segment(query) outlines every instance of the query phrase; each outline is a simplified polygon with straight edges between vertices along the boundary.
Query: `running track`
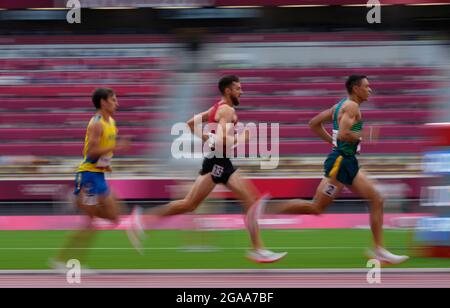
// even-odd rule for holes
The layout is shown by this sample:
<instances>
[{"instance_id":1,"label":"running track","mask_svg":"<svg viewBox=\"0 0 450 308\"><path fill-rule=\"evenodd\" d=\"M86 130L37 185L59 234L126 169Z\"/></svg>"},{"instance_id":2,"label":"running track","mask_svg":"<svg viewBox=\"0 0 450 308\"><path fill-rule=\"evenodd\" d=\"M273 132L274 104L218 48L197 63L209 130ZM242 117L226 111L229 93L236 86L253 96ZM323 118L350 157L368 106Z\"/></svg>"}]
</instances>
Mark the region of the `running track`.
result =
<instances>
[{"instance_id":1,"label":"running track","mask_svg":"<svg viewBox=\"0 0 450 308\"><path fill-rule=\"evenodd\" d=\"M366 278L367 270L361 269L352 270L322 269L320 270L141 270L137 271L119 270L101 270L91 273L81 274L81 284L69 284L66 279L66 274L48 270L24 271L0 271L0 288L17 287L23 287L44 288L48 287L65 288L75 288L79 287L90 288L104 287L111 288L123 287L158 288L284 288L339 287L371 288L396 287L407 287L411 288L424 287L428 288L439 287L450 288L450 269L381 269L381 284L368 284Z\"/></svg>"}]
</instances>

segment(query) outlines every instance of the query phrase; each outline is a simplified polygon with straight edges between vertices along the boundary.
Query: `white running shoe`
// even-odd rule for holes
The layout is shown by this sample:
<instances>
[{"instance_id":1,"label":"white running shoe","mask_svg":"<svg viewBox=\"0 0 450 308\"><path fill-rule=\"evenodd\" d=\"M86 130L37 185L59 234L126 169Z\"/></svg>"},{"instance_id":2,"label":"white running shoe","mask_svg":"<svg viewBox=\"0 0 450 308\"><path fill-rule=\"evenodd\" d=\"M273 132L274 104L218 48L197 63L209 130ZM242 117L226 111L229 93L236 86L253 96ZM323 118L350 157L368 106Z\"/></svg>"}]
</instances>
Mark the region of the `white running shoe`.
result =
<instances>
[{"instance_id":1,"label":"white running shoe","mask_svg":"<svg viewBox=\"0 0 450 308\"><path fill-rule=\"evenodd\" d=\"M136 206L133 210L130 216L129 227L128 225L127 234L130 242L137 251L141 254L143 254L143 249L141 241L144 235L144 231L142 226L141 219L142 210L140 207Z\"/></svg>"},{"instance_id":2,"label":"white running shoe","mask_svg":"<svg viewBox=\"0 0 450 308\"><path fill-rule=\"evenodd\" d=\"M368 250L366 254L370 258L376 259L381 262L383 263L394 264L399 264L404 262L408 260L410 256L402 255L396 255L383 248L378 248L374 250Z\"/></svg>"},{"instance_id":3,"label":"white running shoe","mask_svg":"<svg viewBox=\"0 0 450 308\"><path fill-rule=\"evenodd\" d=\"M287 252L277 253L264 249L260 249L258 250L254 250L247 252L247 258L255 262L260 263L271 263L279 261L287 255Z\"/></svg>"}]
</instances>

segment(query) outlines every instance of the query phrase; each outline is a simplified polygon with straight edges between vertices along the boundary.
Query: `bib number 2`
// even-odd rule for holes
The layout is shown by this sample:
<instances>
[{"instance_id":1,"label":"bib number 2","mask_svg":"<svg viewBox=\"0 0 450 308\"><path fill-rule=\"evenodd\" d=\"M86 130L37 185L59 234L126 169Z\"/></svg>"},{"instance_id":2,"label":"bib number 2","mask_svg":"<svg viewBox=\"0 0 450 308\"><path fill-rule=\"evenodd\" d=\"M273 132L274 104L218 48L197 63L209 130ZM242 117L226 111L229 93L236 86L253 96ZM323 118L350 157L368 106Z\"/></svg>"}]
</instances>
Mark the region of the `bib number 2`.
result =
<instances>
[{"instance_id":1,"label":"bib number 2","mask_svg":"<svg viewBox=\"0 0 450 308\"><path fill-rule=\"evenodd\" d=\"M337 190L337 186L336 186L332 184L327 184L324 189L323 192L326 196L331 197L333 197L335 194Z\"/></svg>"}]
</instances>

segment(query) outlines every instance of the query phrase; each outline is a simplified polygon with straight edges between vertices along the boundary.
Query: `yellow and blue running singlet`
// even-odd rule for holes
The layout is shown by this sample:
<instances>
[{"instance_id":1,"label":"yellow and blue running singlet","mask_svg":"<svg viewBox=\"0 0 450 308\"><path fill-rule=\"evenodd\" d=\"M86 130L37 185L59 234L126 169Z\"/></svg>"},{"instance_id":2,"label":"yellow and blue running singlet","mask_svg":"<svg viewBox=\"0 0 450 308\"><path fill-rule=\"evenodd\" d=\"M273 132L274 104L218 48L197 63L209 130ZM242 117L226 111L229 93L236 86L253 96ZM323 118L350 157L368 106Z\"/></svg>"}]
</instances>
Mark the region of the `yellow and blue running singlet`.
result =
<instances>
[{"instance_id":1,"label":"yellow and blue running singlet","mask_svg":"<svg viewBox=\"0 0 450 308\"><path fill-rule=\"evenodd\" d=\"M110 166L113 153L111 152L106 154L101 157L97 158L91 158L87 156L89 139L87 132L86 134L84 148L83 152L84 158L78 169L78 172L82 172L86 171L91 172L104 172L104 169ZM103 132L101 136L99 145L100 149L102 149L115 146L117 133L117 130L114 119L110 117L108 122L100 115L95 115L90 121L88 125L88 130L91 125L97 122L101 123Z\"/></svg>"},{"instance_id":2,"label":"yellow and blue running singlet","mask_svg":"<svg viewBox=\"0 0 450 308\"><path fill-rule=\"evenodd\" d=\"M84 158L77 170L75 181L75 189L74 194L78 195L82 189L85 193L84 205L97 205L97 195L109 195L109 189L104 176L105 169L111 165L111 160L113 156L112 152L96 158L88 157L88 151L89 137L86 132L84 149L83 152ZM100 122L102 126L102 133L99 145L101 149L115 146L117 133L117 130L114 119L110 117L108 122L100 115L96 115L89 121L88 128L95 123Z\"/></svg>"}]
</instances>

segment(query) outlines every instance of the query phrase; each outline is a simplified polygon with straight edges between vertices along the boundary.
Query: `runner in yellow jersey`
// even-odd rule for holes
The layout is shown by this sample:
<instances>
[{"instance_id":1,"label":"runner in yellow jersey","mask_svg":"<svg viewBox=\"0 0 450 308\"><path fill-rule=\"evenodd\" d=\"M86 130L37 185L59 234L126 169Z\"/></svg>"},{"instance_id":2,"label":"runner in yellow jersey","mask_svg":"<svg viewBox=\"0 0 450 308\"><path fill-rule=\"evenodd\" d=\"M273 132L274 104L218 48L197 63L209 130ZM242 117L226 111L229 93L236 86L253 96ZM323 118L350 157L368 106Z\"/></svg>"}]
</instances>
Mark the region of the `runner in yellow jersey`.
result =
<instances>
[{"instance_id":1,"label":"runner in yellow jersey","mask_svg":"<svg viewBox=\"0 0 450 308\"><path fill-rule=\"evenodd\" d=\"M115 94L112 89L100 88L94 91L92 99L97 112L91 119L88 125L85 140L85 144L83 152L84 158L79 167L76 175L75 184L75 194L77 197L77 205L90 217L97 217L104 218L116 223L118 222L119 210L118 204L115 198L111 192L105 180L105 172L111 172L111 162L114 150L117 150L116 139L118 130L112 117L119 105Z\"/></svg>"},{"instance_id":2,"label":"runner in yellow jersey","mask_svg":"<svg viewBox=\"0 0 450 308\"><path fill-rule=\"evenodd\" d=\"M118 131L112 117L119 105L115 94L112 89L104 88L97 88L92 95L92 100L97 112L90 120L87 129L83 153L84 157L77 170L75 181L75 186L76 204L88 217L85 228L74 235L69 241L66 246L67 249L62 250L57 258L52 261L54 267L62 267L64 262L71 258L80 258L83 251L75 252L73 247L87 247L92 238L94 233L92 222L95 217L106 219L115 224L119 223L120 208L119 203L109 188L105 180L105 172L111 172L111 162L114 151L128 147L128 142L126 141L120 144L115 143Z\"/></svg>"}]
</instances>

